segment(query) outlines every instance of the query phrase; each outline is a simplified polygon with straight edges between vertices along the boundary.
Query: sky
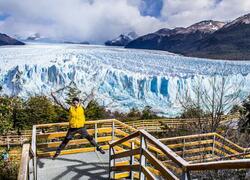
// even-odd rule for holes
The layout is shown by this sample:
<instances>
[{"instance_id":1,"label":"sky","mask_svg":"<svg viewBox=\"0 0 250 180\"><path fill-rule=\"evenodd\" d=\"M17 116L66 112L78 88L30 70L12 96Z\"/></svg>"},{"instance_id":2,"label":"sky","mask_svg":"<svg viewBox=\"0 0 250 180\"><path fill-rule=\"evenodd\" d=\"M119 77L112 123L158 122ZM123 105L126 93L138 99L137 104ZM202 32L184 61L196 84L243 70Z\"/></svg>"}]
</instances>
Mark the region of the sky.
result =
<instances>
[{"instance_id":1,"label":"sky","mask_svg":"<svg viewBox=\"0 0 250 180\"><path fill-rule=\"evenodd\" d=\"M109 39L113 39L122 33L127 33L133 31L140 35L150 33L162 28L186 27L197 22L204 20L209 20L230 21L245 14L250 13L250 0L0 0L0 33L5 33L11 36L15 36L24 38L32 35L38 33L43 37L64 41L87 41L97 43L102 43Z\"/></svg>"}]
</instances>

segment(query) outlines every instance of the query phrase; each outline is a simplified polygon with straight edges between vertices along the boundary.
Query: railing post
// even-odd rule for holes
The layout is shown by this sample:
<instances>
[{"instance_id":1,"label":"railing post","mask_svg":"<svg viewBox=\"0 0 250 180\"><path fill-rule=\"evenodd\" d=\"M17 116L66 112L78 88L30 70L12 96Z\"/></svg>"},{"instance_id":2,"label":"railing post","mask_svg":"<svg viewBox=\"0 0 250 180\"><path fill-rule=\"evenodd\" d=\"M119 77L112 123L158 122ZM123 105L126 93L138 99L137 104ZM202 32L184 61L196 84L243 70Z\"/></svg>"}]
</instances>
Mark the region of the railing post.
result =
<instances>
[{"instance_id":1,"label":"railing post","mask_svg":"<svg viewBox=\"0 0 250 180\"><path fill-rule=\"evenodd\" d=\"M24 145L23 144L24 139L22 135L20 137L20 145Z\"/></svg>"},{"instance_id":2,"label":"railing post","mask_svg":"<svg viewBox=\"0 0 250 180\"><path fill-rule=\"evenodd\" d=\"M27 169L27 179L30 180L30 169L28 164ZM30 162L30 157L28 161Z\"/></svg>"},{"instance_id":3,"label":"railing post","mask_svg":"<svg viewBox=\"0 0 250 180\"><path fill-rule=\"evenodd\" d=\"M182 158L184 158L185 154L185 137L183 140L183 149Z\"/></svg>"},{"instance_id":4,"label":"railing post","mask_svg":"<svg viewBox=\"0 0 250 180\"><path fill-rule=\"evenodd\" d=\"M116 140L115 139L115 122L116 121L112 120L112 141Z\"/></svg>"},{"instance_id":5,"label":"railing post","mask_svg":"<svg viewBox=\"0 0 250 180\"><path fill-rule=\"evenodd\" d=\"M214 155L215 150L215 146L216 136L214 134L213 139L213 144L212 151L212 155Z\"/></svg>"},{"instance_id":6,"label":"railing post","mask_svg":"<svg viewBox=\"0 0 250 180\"><path fill-rule=\"evenodd\" d=\"M7 148L9 151L10 147L10 140L8 135L7 137Z\"/></svg>"},{"instance_id":7,"label":"railing post","mask_svg":"<svg viewBox=\"0 0 250 180\"><path fill-rule=\"evenodd\" d=\"M142 171L142 167L145 166L146 166L146 159L144 155L143 154L143 149L146 149L146 143L145 138L143 134L140 134L140 142L141 140L140 147L140 166L139 179L141 180L145 180L145 176L143 172Z\"/></svg>"},{"instance_id":8,"label":"railing post","mask_svg":"<svg viewBox=\"0 0 250 180\"><path fill-rule=\"evenodd\" d=\"M110 169L115 166L115 160L113 159L111 159L111 157L114 153L114 151L113 147L110 147L109 150L109 179L113 179L114 177L114 172Z\"/></svg>"},{"instance_id":9,"label":"railing post","mask_svg":"<svg viewBox=\"0 0 250 180\"><path fill-rule=\"evenodd\" d=\"M33 126L32 133L32 148L31 146L33 153L34 151L34 155L32 163L33 163L33 179L36 180L37 180L37 161L36 152L37 154L36 149L36 126Z\"/></svg>"},{"instance_id":10,"label":"railing post","mask_svg":"<svg viewBox=\"0 0 250 180\"><path fill-rule=\"evenodd\" d=\"M30 152L30 144L24 144L22 147L21 161L20 165L17 179L20 180L25 180L30 179L29 176L29 168Z\"/></svg>"},{"instance_id":11,"label":"railing post","mask_svg":"<svg viewBox=\"0 0 250 180\"><path fill-rule=\"evenodd\" d=\"M95 121L94 128L94 134L96 143L98 143L97 138L97 123ZM95 150L96 152L96 147Z\"/></svg>"},{"instance_id":12,"label":"railing post","mask_svg":"<svg viewBox=\"0 0 250 180\"><path fill-rule=\"evenodd\" d=\"M134 155L131 155L130 158L130 164L131 166L134 165ZM133 172L131 169L130 175L130 179L133 180L134 179L133 176ZM134 141L132 141L131 144L131 150L135 149L134 148Z\"/></svg>"},{"instance_id":13,"label":"railing post","mask_svg":"<svg viewBox=\"0 0 250 180\"><path fill-rule=\"evenodd\" d=\"M189 171L184 171L186 172L183 172L181 179L182 180L191 180L191 177Z\"/></svg>"}]
</instances>

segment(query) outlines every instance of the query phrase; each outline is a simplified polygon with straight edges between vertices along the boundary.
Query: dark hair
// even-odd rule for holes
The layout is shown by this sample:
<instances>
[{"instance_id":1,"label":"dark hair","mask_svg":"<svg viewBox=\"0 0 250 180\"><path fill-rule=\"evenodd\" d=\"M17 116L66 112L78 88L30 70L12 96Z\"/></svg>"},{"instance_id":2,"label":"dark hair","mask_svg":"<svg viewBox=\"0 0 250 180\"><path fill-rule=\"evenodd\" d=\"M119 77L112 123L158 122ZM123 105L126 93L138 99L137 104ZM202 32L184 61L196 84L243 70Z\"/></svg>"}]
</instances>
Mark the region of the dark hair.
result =
<instances>
[{"instance_id":1,"label":"dark hair","mask_svg":"<svg viewBox=\"0 0 250 180\"><path fill-rule=\"evenodd\" d=\"M72 99L72 103L73 102L75 101L80 102L80 99L76 97Z\"/></svg>"}]
</instances>

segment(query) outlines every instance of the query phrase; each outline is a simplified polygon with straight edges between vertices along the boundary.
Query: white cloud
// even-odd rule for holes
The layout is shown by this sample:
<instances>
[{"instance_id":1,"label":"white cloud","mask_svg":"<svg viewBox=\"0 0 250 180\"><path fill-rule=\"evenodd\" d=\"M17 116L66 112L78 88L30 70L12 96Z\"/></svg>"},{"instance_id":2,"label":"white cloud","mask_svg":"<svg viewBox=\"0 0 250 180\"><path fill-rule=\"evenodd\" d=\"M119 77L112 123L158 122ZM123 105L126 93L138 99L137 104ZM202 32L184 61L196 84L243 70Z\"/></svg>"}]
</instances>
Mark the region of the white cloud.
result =
<instances>
[{"instance_id":1,"label":"white cloud","mask_svg":"<svg viewBox=\"0 0 250 180\"><path fill-rule=\"evenodd\" d=\"M28 36L38 32L43 36L63 40L95 41L100 43L113 38L124 32L135 31L140 34L152 32L164 27L188 26L199 21L209 19L225 21L231 20L242 15L250 12L250 0L164 0L164 5L159 19L152 17L140 15L139 7L142 0L0 0L0 13L10 15L4 20L0 22L0 32L6 33L12 35L16 35Z\"/></svg>"},{"instance_id":2,"label":"white cloud","mask_svg":"<svg viewBox=\"0 0 250 180\"><path fill-rule=\"evenodd\" d=\"M137 6L138 3L131 3L131 0L128 1L124 0L94 0L90 4L88 0L44 0L40 1L28 0L0 0L1 7L0 11L7 12L12 15L3 22L0 27L0 31L12 34L20 34L26 36L38 32L45 36L58 39L71 40L95 40L101 42L114 37L123 32L128 32L133 30L140 34L144 34L148 32L157 30L163 25L158 19L151 17L147 17L141 16Z\"/></svg>"},{"instance_id":3,"label":"white cloud","mask_svg":"<svg viewBox=\"0 0 250 180\"><path fill-rule=\"evenodd\" d=\"M194 23L204 20L208 20L213 19L211 20L227 21L232 20L238 17L250 12L250 0L223 0L217 1L219 0L164 0L164 3L162 11L162 18L167 22L168 26L172 27L181 26L188 26Z\"/></svg>"}]
</instances>

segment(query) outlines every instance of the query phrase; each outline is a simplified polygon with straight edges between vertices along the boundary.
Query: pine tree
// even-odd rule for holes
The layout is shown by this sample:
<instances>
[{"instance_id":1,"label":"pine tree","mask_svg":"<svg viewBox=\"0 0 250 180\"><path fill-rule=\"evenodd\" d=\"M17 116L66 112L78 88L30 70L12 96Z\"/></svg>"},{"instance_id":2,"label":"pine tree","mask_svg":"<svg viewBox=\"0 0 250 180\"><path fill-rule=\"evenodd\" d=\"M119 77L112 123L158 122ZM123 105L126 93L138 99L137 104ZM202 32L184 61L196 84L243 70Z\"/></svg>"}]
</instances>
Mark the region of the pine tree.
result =
<instances>
[{"instance_id":1,"label":"pine tree","mask_svg":"<svg viewBox=\"0 0 250 180\"><path fill-rule=\"evenodd\" d=\"M152 119L157 118L157 117L156 113L152 111L152 107L148 106L146 106L142 112L142 117L140 118L145 119Z\"/></svg>"},{"instance_id":2,"label":"pine tree","mask_svg":"<svg viewBox=\"0 0 250 180\"><path fill-rule=\"evenodd\" d=\"M77 87L76 83L72 81L68 87L67 87L68 89L66 102L67 104L71 104L73 98L78 97L79 97L79 96L81 92Z\"/></svg>"},{"instance_id":3,"label":"pine tree","mask_svg":"<svg viewBox=\"0 0 250 180\"><path fill-rule=\"evenodd\" d=\"M90 101L85 111L86 118L89 119L93 120L98 119L104 119L107 115L107 113L104 107L100 106L97 101L93 100L91 101Z\"/></svg>"},{"instance_id":4,"label":"pine tree","mask_svg":"<svg viewBox=\"0 0 250 180\"><path fill-rule=\"evenodd\" d=\"M47 97L43 96L36 96L28 99L28 100L25 104L25 110L26 116L22 117L25 118L27 122L26 125L31 126L35 124L49 123L54 122L57 120L57 115L55 111L55 107L52 103Z\"/></svg>"}]
</instances>

